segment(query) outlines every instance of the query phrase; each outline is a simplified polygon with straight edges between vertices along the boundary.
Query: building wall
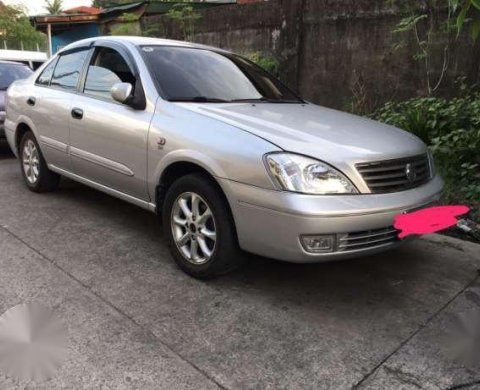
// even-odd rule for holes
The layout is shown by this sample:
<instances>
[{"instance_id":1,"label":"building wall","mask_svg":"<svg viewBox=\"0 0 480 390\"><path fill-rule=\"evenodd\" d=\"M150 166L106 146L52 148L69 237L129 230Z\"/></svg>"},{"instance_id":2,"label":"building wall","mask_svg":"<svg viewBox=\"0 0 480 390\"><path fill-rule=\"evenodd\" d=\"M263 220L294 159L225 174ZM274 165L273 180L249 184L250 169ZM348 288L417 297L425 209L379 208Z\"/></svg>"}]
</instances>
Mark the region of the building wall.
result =
<instances>
[{"instance_id":1,"label":"building wall","mask_svg":"<svg viewBox=\"0 0 480 390\"><path fill-rule=\"evenodd\" d=\"M421 62L412 59L417 50L412 39L407 42L407 46L401 50L393 51L394 37L392 31L403 16L397 8L388 5L385 0L271 0L242 5L221 7L202 11L202 19L196 24L194 41L237 51L244 54L260 51L266 55L274 55L280 62L280 73L289 85L310 101L336 108L345 108L354 97L365 100L369 106L374 107L388 100L407 98L424 93L426 86L425 71ZM468 76L470 82L479 81L480 51L480 39L474 47L467 31L454 45L450 54L449 70L440 93L448 96L456 79L461 76ZM143 19L144 28L158 27L161 36L182 39L182 32L166 16L150 16ZM433 80L443 64L442 49L440 46L433 57Z\"/></svg>"},{"instance_id":2,"label":"building wall","mask_svg":"<svg viewBox=\"0 0 480 390\"><path fill-rule=\"evenodd\" d=\"M100 35L100 29L98 24L92 23L86 24L77 24L71 27L70 29L52 36L52 50L54 54L59 50L65 46L78 40L93 37Z\"/></svg>"}]
</instances>

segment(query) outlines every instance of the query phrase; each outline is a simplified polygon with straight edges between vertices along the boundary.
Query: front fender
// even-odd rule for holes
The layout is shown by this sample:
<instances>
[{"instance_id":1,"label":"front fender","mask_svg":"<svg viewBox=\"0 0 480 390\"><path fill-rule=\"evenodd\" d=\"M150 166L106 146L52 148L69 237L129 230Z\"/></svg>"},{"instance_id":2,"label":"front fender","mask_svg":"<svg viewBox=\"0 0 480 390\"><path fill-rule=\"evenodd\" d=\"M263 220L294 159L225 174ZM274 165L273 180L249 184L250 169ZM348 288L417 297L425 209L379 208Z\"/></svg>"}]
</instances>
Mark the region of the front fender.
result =
<instances>
[{"instance_id":1,"label":"front fender","mask_svg":"<svg viewBox=\"0 0 480 390\"><path fill-rule=\"evenodd\" d=\"M197 165L205 170L215 177L226 178L226 173L218 163L213 158L206 154L192 149L179 149L171 152L164 156L156 165L153 169L153 172L149 181L149 192L153 200L157 186L160 182L161 177L167 168L173 164L179 162L185 162Z\"/></svg>"}]
</instances>

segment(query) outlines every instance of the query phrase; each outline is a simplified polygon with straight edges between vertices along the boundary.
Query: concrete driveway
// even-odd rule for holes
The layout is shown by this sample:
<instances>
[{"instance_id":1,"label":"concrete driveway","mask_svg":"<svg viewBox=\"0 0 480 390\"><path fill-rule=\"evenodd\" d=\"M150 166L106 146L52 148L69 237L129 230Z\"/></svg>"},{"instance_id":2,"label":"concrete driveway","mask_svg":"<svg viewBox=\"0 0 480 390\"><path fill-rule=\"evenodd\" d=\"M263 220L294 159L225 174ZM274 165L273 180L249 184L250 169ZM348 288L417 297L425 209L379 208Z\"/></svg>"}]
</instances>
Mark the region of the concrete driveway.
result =
<instances>
[{"instance_id":1,"label":"concrete driveway","mask_svg":"<svg viewBox=\"0 0 480 390\"><path fill-rule=\"evenodd\" d=\"M253 256L242 270L216 281L202 282L191 279L176 268L163 243L156 216L78 184L65 180L59 192L39 195L29 192L22 183L18 163L3 145L0 149L0 314L19 303L36 302L52 307L68 326L70 349L68 358L54 378L45 383L31 384L29 388L182 389L300 388L317 389L417 389L480 388L480 365L466 365L453 359L445 341L454 318L477 308L465 292L479 291L480 246L438 236L418 240L396 251L352 261L307 266L285 264ZM0 388L23 387L29 384L18 382L0 373Z\"/></svg>"}]
</instances>

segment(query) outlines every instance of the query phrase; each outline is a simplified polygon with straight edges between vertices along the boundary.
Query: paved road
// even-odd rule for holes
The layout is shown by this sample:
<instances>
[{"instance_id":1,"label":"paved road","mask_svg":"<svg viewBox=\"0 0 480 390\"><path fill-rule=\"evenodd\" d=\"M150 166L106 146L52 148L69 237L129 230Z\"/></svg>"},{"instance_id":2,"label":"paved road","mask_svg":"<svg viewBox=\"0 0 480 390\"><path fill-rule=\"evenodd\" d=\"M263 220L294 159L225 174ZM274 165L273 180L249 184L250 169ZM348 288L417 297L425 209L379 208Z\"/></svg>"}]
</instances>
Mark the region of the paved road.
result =
<instances>
[{"instance_id":1,"label":"paved road","mask_svg":"<svg viewBox=\"0 0 480 390\"><path fill-rule=\"evenodd\" d=\"M465 291L480 291L477 275L480 264L480 246L437 236L416 241L397 251L352 261L308 266L284 264L253 256L242 270L224 278L206 283L190 279L175 267L163 243L155 216L76 183L64 181L60 192L38 195L30 192L22 185L18 164L3 146L0 150L0 313L22 302L39 302L54 308L67 325L70 337L70 351L67 361L52 380L34 387L45 388L231 389L248 388L374 389L397 388L409 389L473 388L480 379L480 368L453 362L443 340L453 316L472 309L472 303L466 298ZM0 374L0 389L26 385Z\"/></svg>"}]
</instances>

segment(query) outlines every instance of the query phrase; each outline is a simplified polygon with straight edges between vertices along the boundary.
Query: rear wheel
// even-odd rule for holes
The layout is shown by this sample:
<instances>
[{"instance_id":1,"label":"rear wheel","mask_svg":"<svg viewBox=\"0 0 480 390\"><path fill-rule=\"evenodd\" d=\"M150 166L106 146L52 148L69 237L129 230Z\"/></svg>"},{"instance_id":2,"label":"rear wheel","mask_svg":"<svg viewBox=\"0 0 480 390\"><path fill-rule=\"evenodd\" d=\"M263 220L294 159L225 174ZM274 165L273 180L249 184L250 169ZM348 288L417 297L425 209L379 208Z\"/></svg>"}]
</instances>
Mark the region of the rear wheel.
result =
<instances>
[{"instance_id":1,"label":"rear wheel","mask_svg":"<svg viewBox=\"0 0 480 390\"><path fill-rule=\"evenodd\" d=\"M49 170L41 152L38 144L32 132L26 132L21 140L19 152L19 157L22 173L25 183L30 190L34 192L45 192L57 190L61 179L59 175Z\"/></svg>"},{"instance_id":2,"label":"rear wheel","mask_svg":"<svg viewBox=\"0 0 480 390\"><path fill-rule=\"evenodd\" d=\"M196 278L207 279L229 272L239 266L241 262L241 254L239 249L234 225L229 208L221 193L209 179L200 174L190 174L179 179L173 183L166 195L162 213L164 230L169 247L176 262L183 271Z\"/></svg>"}]
</instances>

